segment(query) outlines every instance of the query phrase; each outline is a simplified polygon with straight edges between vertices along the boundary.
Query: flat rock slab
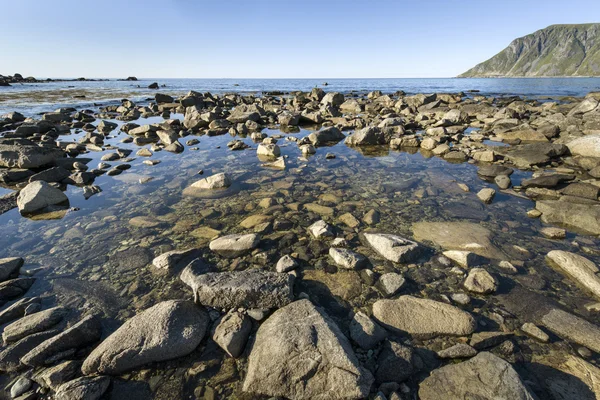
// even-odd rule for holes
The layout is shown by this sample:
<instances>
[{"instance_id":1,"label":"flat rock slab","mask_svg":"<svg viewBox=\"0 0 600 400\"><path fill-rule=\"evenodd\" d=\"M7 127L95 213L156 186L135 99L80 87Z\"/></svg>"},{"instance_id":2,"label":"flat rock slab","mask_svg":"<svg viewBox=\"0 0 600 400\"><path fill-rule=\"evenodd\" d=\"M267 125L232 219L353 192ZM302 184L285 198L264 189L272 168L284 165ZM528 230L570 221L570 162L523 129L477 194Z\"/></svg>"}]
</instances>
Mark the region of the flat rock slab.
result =
<instances>
[{"instance_id":1,"label":"flat rock slab","mask_svg":"<svg viewBox=\"0 0 600 400\"><path fill-rule=\"evenodd\" d=\"M542 324L557 335L563 338L587 347L595 352L600 353L600 327L597 326L579 317L559 309L553 309L541 318Z\"/></svg>"},{"instance_id":2,"label":"flat rock slab","mask_svg":"<svg viewBox=\"0 0 600 400\"><path fill-rule=\"evenodd\" d=\"M450 305L432 300L418 298L406 295L393 300L379 300L373 304L373 315L382 325L391 330L403 334L407 334L420 338L428 338L443 335L462 336L471 334L476 326L474 318L468 313Z\"/></svg>"},{"instance_id":3,"label":"flat rock slab","mask_svg":"<svg viewBox=\"0 0 600 400\"><path fill-rule=\"evenodd\" d=\"M59 147L39 146L34 142L24 139L0 139L0 167L30 169L53 163L57 159L65 157L65 154Z\"/></svg>"},{"instance_id":4,"label":"flat rock slab","mask_svg":"<svg viewBox=\"0 0 600 400\"><path fill-rule=\"evenodd\" d=\"M216 253L224 257L231 258L235 258L245 254L257 247L260 241L260 237L256 234L236 234L232 235L229 235L217 238L210 242L209 248Z\"/></svg>"},{"instance_id":5,"label":"flat rock slab","mask_svg":"<svg viewBox=\"0 0 600 400\"><path fill-rule=\"evenodd\" d=\"M207 313L190 301L171 301L162 302L140 313L126 322L91 352L82 365L82 372L87 375L92 374L120 374L124 372L149 363L173 359L189 354L199 345L206 333L209 321Z\"/></svg>"},{"instance_id":6,"label":"flat rock slab","mask_svg":"<svg viewBox=\"0 0 600 400\"><path fill-rule=\"evenodd\" d=\"M373 379L372 374L361 367L348 340L334 322L320 309L316 307L308 300L299 300L273 313L258 329L255 342L249 358L248 370L243 387L243 391L271 396L283 397L295 400L308 399L362 399L368 396Z\"/></svg>"},{"instance_id":7,"label":"flat rock slab","mask_svg":"<svg viewBox=\"0 0 600 400\"><path fill-rule=\"evenodd\" d=\"M412 228L414 236L417 241L429 241L434 243L447 250L458 250L469 251L481 256L493 259L504 259L506 255L492 243L492 232L483 226L479 224L467 222L419 222L414 224Z\"/></svg>"},{"instance_id":8,"label":"flat rock slab","mask_svg":"<svg viewBox=\"0 0 600 400\"><path fill-rule=\"evenodd\" d=\"M417 242L409 240L397 235L380 233L369 233L365 232L363 236L368 245L380 255L390 261L397 263L409 263L415 261L421 254L422 249Z\"/></svg>"},{"instance_id":9,"label":"flat rock slab","mask_svg":"<svg viewBox=\"0 0 600 400\"><path fill-rule=\"evenodd\" d=\"M451 364L433 371L419 386L419 399L424 400L436 400L440 399L449 400L479 399L502 400L532 400L536 399L525 386L517 373L509 363L488 352L482 352L470 360L457 364Z\"/></svg>"},{"instance_id":10,"label":"flat rock slab","mask_svg":"<svg viewBox=\"0 0 600 400\"><path fill-rule=\"evenodd\" d=\"M248 309L255 308L278 308L286 305L293 301L293 276L283 273L258 270L252 270L232 272L210 273L197 273L193 267L186 267L181 275L181 280L193 289L195 301L203 305L217 308L228 309L243 307Z\"/></svg>"},{"instance_id":11,"label":"flat rock slab","mask_svg":"<svg viewBox=\"0 0 600 400\"><path fill-rule=\"evenodd\" d=\"M543 200L536 202L535 208L542 213L541 218L542 222L549 224L558 225L578 233L596 235L600 235L600 205L590 204L579 204L568 201Z\"/></svg>"},{"instance_id":12,"label":"flat rock slab","mask_svg":"<svg viewBox=\"0 0 600 400\"><path fill-rule=\"evenodd\" d=\"M599 271L597 266L591 261L586 258L574 253L558 250L553 250L547 254L546 259L550 265L556 267L580 286L584 288L600 299L600 278L596 275Z\"/></svg>"}]
</instances>

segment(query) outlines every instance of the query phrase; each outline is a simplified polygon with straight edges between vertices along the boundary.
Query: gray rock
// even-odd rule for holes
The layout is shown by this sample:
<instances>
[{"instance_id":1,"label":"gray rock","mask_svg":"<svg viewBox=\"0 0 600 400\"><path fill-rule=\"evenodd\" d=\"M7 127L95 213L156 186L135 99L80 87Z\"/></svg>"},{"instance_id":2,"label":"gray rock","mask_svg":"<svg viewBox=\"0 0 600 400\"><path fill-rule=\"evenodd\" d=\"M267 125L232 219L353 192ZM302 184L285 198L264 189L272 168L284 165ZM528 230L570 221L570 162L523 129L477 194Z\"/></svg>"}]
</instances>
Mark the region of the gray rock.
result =
<instances>
[{"instance_id":1,"label":"gray rock","mask_svg":"<svg viewBox=\"0 0 600 400\"><path fill-rule=\"evenodd\" d=\"M52 182L60 182L64 180L70 176L71 172L64 168L59 166L60 167L55 167L47 169L43 171L33 175L29 178L29 182L39 181Z\"/></svg>"},{"instance_id":2,"label":"gray rock","mask_svg":"<svg viewBox=\"0 0 600 400\"><path fill-rule=\"evenodd\" d=\"M380 255L390 261L397 263L409 263L415 261L421 254L421 249L418 243L393 234L373 233L364 233L363 236L368 245Z\"/></svg>"},{"instance_id":3,"label":"gray rock","mask_svg":"<svg viewBox=\"0 0 600 400\"><path fill-rule=\"evenodd\" d=\"M59 364L43 370L41 373L34 378L40 385L56 391L60 385L75 378L80 374L81 362L79 361L66 361Z\"/></svg>"},{"instance_id":4,"label":"gray rock","mask_svg":"<svg viewBox=\"0 0 600 400\"><path fill-rule=\"evenodd\" d=\"M298 264L292 257L288 255L285 255L281 257L277 263L276 267L276 271L280 273L288 272L297 268Z\"/></svg>"},{"instance_id":5,"label":"gray rock","mask_svg":"<svg viewBox=\"0 0 600 400\"><path fill-rule=\"evenodd\" d=\"M483 268L474 268L469 271L469 273L467 277L463 284L463 285L468 291L480 294L487 294L495 292L497 288L497 283L496 279Z\"/></svg>"},{"instance_id":6,"label":"gray rock","mask_svg":"<svg viewBox=\"0 0 600 400\"><path fill-rule=\"evenodd\" d=\"M5 281L0 283L0 305L9 300L12 300L23 295L27 292L34 282L36 278L18 278Z\"/></svg>"},{"instance_id":7,"label":"gray rock","mask_svg":"<svg viewBox=\"0 0 600 400\"><path fill-rule=\"evenodd\" d=\"M275 144L259 144L258 148L257 149L257 155L269 158L275 158L280 156L281 155L281 151L279 147Z\"/></svg>"},{"instance_id":8,"label":"gray rock","mask_svg":"<svg viewBox=\"0 0 600 400\"><path fill-rule=\"evenodd\" d=\"M181 275L181 280L193 289L195 301L203 305L222 309L247 308L278 308L288 304L293 300L293 275L259 270L251 270L231 272L197 274L193 268L186 267Z\"/></svg>"},{"instance_id":9,"label":"gray rock","mask_svg":"<svg viewBox=\"0 0 600 400\"><path fill-rule=\"evenodd\" d=\"M345 138L344 134L336 127L328 127L312 133L308 137L308 138L312 145L317 147L333 142L339 142Z\"/></svg>"},{"instance_id":10,"label":"gray rock","mask_svg":"<svg viewBox=\"0 0 600 400\"><path fill-rule=\"evenodd\" d=\"M574 253L558 250L553 250L547 254L546 259L550 265L556 267L562 272L579 285L589 291L598 298L600 298L600 279L596 274L600 272L597 266L591 261L586 258Z\"/></svg>"},{"instance_id":11,"label":"gray rock","mask_svg":"<svg viewBox=\"0 0 600 400\"><path fill-rule=\"evenodd\" d=\"M535 208L542 213L541 219L545 224L559 225L568 229L579 233L595 235L600 235L600 205L590 204L580 204L569 201L542 200L536 202Z\"/></svg>"},{"instance_id":12,"label":"gray rock","mask_svg":"<svg viewBox=\"0 0 600 400\"><path fill-rule=\"evenodd\" d=\"M235 310L232 310L223 316L216 326L213 336L213 340L228 354L234 358L240 357L246 345L252 326L250 319L244 314Z\"/></svg>"},{"instance_id":13,"label":"gray rock","mask_svg":"<svg viewBox=\"0 0 600 400\"><path fill-rule=\"evenodd\" d=\"M38 146L36 143L26 139L0 139L0 167L13 168L21 168L26 169L37 168L52 163L56 160L65 157L65 153L56 146Z\"/></svg>"},{"instance_id":14,"label":"gray rock","mask_svg":"<svg viewBox=\"0 0 600 400\"><path fill-rule=\"evenodd\" d=\"M189 249L185 250L175 250L166 252L155 258L154 258L152 262L153 266L159 269L169 270L175 268L181 261L190 256L198 250L195 249Z\"/></svg>"},{"instance_id":15,"label":"gray rock","mask_svg":"<svg viewBox=\"0 0 600 400\"><path fill-rule=\"evenodd\" d=\"M491 165L487 166L482 166L478 168L477 174L488 178L494 178L498 176L510 176L514 171L513 169L506 167L498 165Z\"/></svg>"},{"instance_id":16,"label":"gray rock","mask_svg":"<svg viewBox=\"0 0 600 400\"><path fill-rule=\"evenodd\" d=\"M381 275L377 283L377 286L386 297L392 296L398 292L402 287L405 283L405 278L400 274L392 272L388 272Z\"/></svg>"},{"instance_id":17,"label":"gray rock","mask_svg":"<svg viewBox=\"0 0 600 400\"><path fill-rule=\"evenodd\" d=\"M433 337L441 335L464 336L472 333L476 326L474 318L468 313L450 305L433 300L416 298L412 296L405 295L393 300L379 300L373 304L373 315L383 326L391 330L402 334L406 333L416 337Z\"/></svg>"},{"instance_id":18,"label":"gray rock","mask_svg":"<svg viewBox=\"0 0 600 400\"><path fill-rule=\"evenodd\" d=\"M438 351L437 354L438 357L444 359L469 358L475 356L478 352L474 348L467 344L462 343L458 343L444 350Z\"/></svg>"},{"instance_id":19,"label":"gray rock","mask_svg":"<svg viewBox=\"0 0 600 400\"><path fill-rule=\"evenodd\" d=\"M22 376L14 383L10 390L10 394L12 398L15 398L26 392L32 387L33 383L34 382L27 378Z\"/></svg>"},{"instance_id":20,"label":"gray rock","mask_svg":"<svg viewBox=\"0 0 600 400\"><path fill-rule=\"evenodd\" d=\"M55 307L26 316L16 321L5 327L2 336L5 344L15 342L29 335L47 330L60 322L66 314L66 310L61 307Z\"/></svg>"},{"instance_id":21,"label":"gray rock","mask_svg":"<svg viewBox=\"0 0 600 400\"><path fill-rule=\"evenodd\" d=\"M90 378L86 377L82 377L68 382L61 385L56 392L55 399L58 400L99 400L108 388L110 384L110 378L105 376L99 376Z\"/></svg>"},{"instance_id":22,"label":"gray rock","mask_svg":"<svg viewBox=\"0 0 600 400\"><path fill-rule=\"evenodd\" d=\"M536 399L525 386L517 373L510 364L498 357L488 352L482 352L470 360L455 364L451 364L433 371L419 386L419 398L423 400L436 400L440 399L451 400L478 399L501 400L532 400Z\"/></svg>"},{"instance_id":23,"label":"gray rock","mask_svg":"<svg viewBox=\"0 0 600 400\"><path fill-rule=\"evenodd\" d=\"M321 105L327 105L337 107L341 106L344 102L344 95L340 93L336 92L329 92L331 93L326 93L321 100Z\"/></svg>"},{"instance_id":24,"label":"gray rock","mask_svg":"<svg viewBox=\"0 0 600 400\"><path fill-rule=\"evenodd\" d=\"M68 202L67 196L60 190L43 181L36 181L27 185L19 194L17 201L18 208L21 213L30 213L38 211L50 206Z\"/></svg>"},{"instance_id":25,"label":"gray rock","mask_svg":"<svg viewBox=\"0 0 600 400\"><path fill-rule=\"evenodd\" d=\"M600 353L600 328L597 326L579 317L559 309L552 309L541 318L541 322L544 326L557 335L563 338L587 347L595 352Z\"/></svg>"},{"instance_id":26,"label":"gray rock","mask_svg":"<svg viewBox=\"0 0 600 400\"><path fill-rule=\"evenodd\" d=\"M35 298L28 298L30 297L20 299L4 309L0 313L0 325L2 325L24 316L25 315L25 311L30 305L35 304L39 305L41 303L41 299L37 297Z\"/></svg>"},{"instance_id":27,"label":"gray rock","mask_svg":"<svg viewBox=\"0 0 600 400\"><path fill-rule=\"evenodd\" d=\"M362 267L366 264L367 260L364 256L360 254L347 249L341 248L335 248L333 247L329 249L329 255L337 266L347 269L358 269Z\"/></svg>"},{"instance_id":28,"label":"gray rock","mask_svg":"<svg viewBox=\"0 0 600 400\"><path fill-rule=\"evenodd\" d=\"M88 316L61 333L47 340L39 345L24 356L20 361L24 364L32 366L41 366L45 365L47 361L57 354L63 352L73 349L78 349L99 340L102 332L99 320L93 316Z\"/></svg>"},{"instance_id":29,"label":"gray rock","mask_svg":"<svg viewBox=\"0 0 600 400\"><path fill-rule=\"evenodd\" d=\"M273 313L258 329L255 342L249 357L248 370L243 386L243 391L271 396L279 396L295 400L308 399L324 400L329 399L362 399L368 396L373 379L372 375L360 366L349 342L337 326L323 311L316 307L308 300L299 300Z\"/></svg>"},{"instance_id":30,"label":"gray rock","mask_svg":"<svg viewBox=\"0 0 600 400\"><path fill-rule=\"evenodd\" d=\"M349 146L359 146L376 145L380 145L387 144L389 141L384 134L380 128L374 127L367 127L362 129L358 130L351 135L347 137L344 142L346 144Z\"/></svg>"},{"instance_id":31,"label":"gray rock","mask_svg":"<svg viewBox=\"0 0 600 400\"><path fill-rule=\"evenodd\" d=\"M52 337L60 333L58 330L50 330L37 333L35 333L25 337L5 347L0 353L0 370L4 371L12 372L24 368L20 361L23 356L43 342Z\"/></svg>"},{"instance_id":32,"label":"gray rock","mask_svg":"<svg viewBox=\"0 0 600 400\"><path fill-rule=\"evenodd\" d=\"M4 258L0 259L0 283L6 280L17 271L23 265L24 261L22 258L16 257L9 258Z\"/></svg>"},{"instance_id":33,"label":"gray rock","mask_svg":"<svg viewBox=\"0 0 600 400\"><path fill-rule=\"evenodd\" d=\"M573 140L566 144L572 154L587 157L600 157L600 134L594 134L592 135L587 135Z\"/></svg>"},{"instance_id":34,"label":"gray rock","mask_svg":"<svg viewBox=\"0 0 600 400\"><path fill-rule=\"evenodd\" d=\"M495 189L489 188L485 188L480 190L477 194L477 196L483 203L487 204L491 203L496 193Z\"/></svg>"},{"instance_id":35,"label":"gray rock","mask_svg":"<svg viewBox=\"0 0 600 400\"><path fill-rule=\"evenodd\" d=\"M510 188L512 184L510 177L506 175L499 175L494 178L494 181L499 188L504 190Z\"/></svg>"},{"instance_id":36,"label":"gray rock","mask_svg":"<svg viewBox=\"0 0 600 400\"><path fill-rule=\"evenodd\" d=\"M453 261L461 267L465 268L469 268L479 264L483 261L481 257L474 253L469 251L453 250L449 250L444 252L443 251L443 255Z\"/></svg>"},{"instance_id":37,"label":"gray rock","mask_svg":"<svg viewBox=\"0 0 600 400\"><path fill-rule=\"evenodd\" d=\"M469 344L477 350L481 350L496 346L502 343L509 338L512 337L512 333L500 332L477 332L479 333L474 333L471 337Z\"/></svg>"},{"instance_id":38,"label":"gray rock","mask_svg":"<svg viewBox=\"0 0 600 400\"><path fill-rule=\"evenodd\" d=\"M574 179L574 175L558 174L544 174L546 175L541 175L534 178L526 179L522 180L521 186L527 188L552 188L560 184Z\"/></svg>"},{"instance_id":39,"label":"gray rock","mask_svg":"<svg viewBox=\"0 0 600 400\"><path fill-rule=\"evenodd\" d=\"M529 168L536 165L542 165L548 163L553 159L566 153L567 149L566 145L551 143L535 143L529 144L506 147L499 147L495 148L496 152L504 156L504 158L510 161L519 168Z\"/></svg>"},{"instance_id":40,"label":"gray rock","mask_svg":"<svg viewBox=\"0 0 600 400\"><path fill-rule=\"evenodd\" d=\"M231 184L231 179L228 174L224 173L219 173L200 180L192 184L191 187L199 189L210 190L221 189L228 188Z\"/></svg>"},{"instance_id":41,"label":"gray rock","mask_svg":"<svg viewBox=\"0 0 600 400\"><path fill-rule=\"evenodd\" d=\"M380 342L386 338L387 334L386 330L376 323L368 316L361 312L357 312L350 323L349 330L351 339L362 348L366 350L372 349Z\"/></svg>"},{"instance_id":42,"label":"gray rock","mask_svg":"<svg viewBox=\"0 0 600 400\"><path fill-rule=\"evenodd\" d=\"M328 237L333 237L334 235L331 226L324 221L320 220L308 227L308 230L313 237L317 239Z\"/></svg>"},{"instance_id":43,"label":"gray rock","mask_svg":"<svg viewBox=\"0 0 600 400\"><path fill-rule=\"evenodd\" d=\"M386 341L377 361L378 365L375 375L378 382L395 382L400 383L408 379L414 373L413 362L413 350L409 347L403 345L397 342L390 341Z\"/></svg>"},{"instance_id":44,"label":"gray rock","mask_svg":"<svg viewBox=\"0 0 600 400\"><path fill-rule=\"evenodd\" d=\"M261 238L256 234L234 234L217 238L210 242L209 248L216 253L224 257L231 258L235 258L246 254L258 246Z\"/></svg>"},{"instance_id":45,"label":"gray rock","mask_svg":"<svg viewBox=\"0 0 600 400\"><path fill-rule=\"evenodd\" d=\"M521 330L528 335L541 342L546 343L548 342L550 338L549 337L546 333L537 326L535 324L531 323L527 322L529 323L525 323L521 326Z\"/></svg>"},{"instance_id":46,"label":"gray rock","mask_svg":"<svg viewBox=\"0 0 600 400\"><path fill-rule=\"evenodd\" d=\"M209 319L207 313L191 302L170 300L162 302L140 313L126 322L91 352L82 365L82 372L87 375L96 373L103 374L118 374L152 362L164 361L180 357L188 354L196 348L202 340L206 332Z\"/></svg>"}]
</instances>

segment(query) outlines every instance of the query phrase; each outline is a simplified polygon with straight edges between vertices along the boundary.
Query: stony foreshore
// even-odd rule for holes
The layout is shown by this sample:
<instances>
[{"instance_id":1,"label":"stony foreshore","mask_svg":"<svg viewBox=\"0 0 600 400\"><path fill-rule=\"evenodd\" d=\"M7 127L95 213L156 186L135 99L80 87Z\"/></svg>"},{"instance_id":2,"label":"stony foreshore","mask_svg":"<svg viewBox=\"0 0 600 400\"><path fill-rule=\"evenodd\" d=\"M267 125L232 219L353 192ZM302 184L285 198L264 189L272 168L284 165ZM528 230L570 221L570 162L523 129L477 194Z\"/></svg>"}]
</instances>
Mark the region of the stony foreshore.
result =
<instances>
[{"instance_id":1,"label":"stony foreshore","mask_svg":"<svg viewBox=\"0 0 600 400\"><path fill-rule=\"evenodd\" d=\"M178 98L158 93L152 101L135 104L131 100L94 110L60 109L32 119L15 112L0 118L0 183L11 192L0 199L0 211L36 221L30 232L0 225L24 240L24 245L3 237L0 269L1 379L5 397L24 399L177 398L294 399L594 399L600 396L600 317L597 237L600 232L600 94L544 101L465 94L345 94L311 91L257 95L191 93ZM92 219L78 213L73 193L93 200L129 173L139 186L118 199L122 213L107 211ZM391 154L418 154L436 167L401 179L385 172ZM201 164L183 156L227 136L227 162ZM179 194L176 200L163 195L161 187L145 190L163 161L194 181L171 179L161 185ZM237 161L249 153L258 172L247 173ZM456 168L465 173L463 179L454 179L444 169ZM354 153L338 152L340 144ZM467 175L473 168L477 182Z\"/></svg>"}]
</instances>

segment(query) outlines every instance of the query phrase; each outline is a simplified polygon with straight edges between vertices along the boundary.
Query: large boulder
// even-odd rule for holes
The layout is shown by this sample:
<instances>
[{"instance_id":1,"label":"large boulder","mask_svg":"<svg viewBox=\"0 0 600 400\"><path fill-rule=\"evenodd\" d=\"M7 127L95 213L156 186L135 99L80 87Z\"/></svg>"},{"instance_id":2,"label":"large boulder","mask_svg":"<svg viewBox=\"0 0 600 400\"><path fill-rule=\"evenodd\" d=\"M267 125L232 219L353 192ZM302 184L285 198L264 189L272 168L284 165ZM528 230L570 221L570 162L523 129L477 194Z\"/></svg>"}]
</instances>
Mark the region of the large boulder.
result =
<instances>
[{"instance_id":1,"label":"large boulder","mask_svg":"<svg viewBox=\"0 0 600 400\"><path fill-rule=\"evenodd\" d=\"M523 383L517 373L508 362L488 352L482 352L470 360L455 364L451 364L433 371L430 376L421 383L419 389L419 399L424 400L462 400L466 399L489 400L532 400L536 399Z\"/></svg>"},{"instance_id":2,"label":"large boulder","mask_svg":"<svg viewBox=\"0 0 600 400\"><path fill-rule=\"evenodd\" d=\"M580 204L569 201L541 200L536 202L535 208L542 213L541 218L542 222L549 224L558 225L583 234L600 235L600 205L592 204Z\"/></svg>"},{"instance_id":3,"label":"large boulder","mask_svg":"<svg viewBox=\"0 0 600 400\"><path fill-rule=\"evenodd\" d=\"M600 354L600 327L585 320L579 317L562 310L554 308L541 317L541 323L552 332L561 337L586 347Z\"/></svg>"},{"instance_id":4,"label":"large boulder","mask_svg":"<svg viewBox=\"0 0 600 400\"><path fill-rule=\"evenodd\" d=\"M577 254L559 250L553 250L547 254L546 259L550 265L556 267L581 286L589 291L598 298L600 298L600 278L596 275L600 272L597 266L590 260Z\"/></svg>"},{"instance_id":5,"label":"large boulder","mask_svg":"<svg viewBox=\"0 0 600 400\"><path fill-rule=\"evenodd\" d=\"M396 263L409 263L417 259L421 254L421 248L418 243L393 234L373 233L368 232L363 234L363 236L368 245L380 255L386 259Z\"/></svg>"},{"instance_id":6,"label":"large boulder","mask_svg":"<svg viewBox=\"0 0 600 400\"><path fill-rule=\"evenodd\" d=\"M326 93L323 97L320 103L325 106L330 106L337 107L341 106L344 102L344 95L338 92L329 92L331 93Z\"/></svg>"},{"instance_id":7,"label":"large boulder","mask_svg":"<svg viewBox=\"0 0 600 400\"><path fill-rule=\"evenodd\" d=\"M45 209L47 207L64 203L68 203L68 198L61 190L54 187L43 181L34 181L21 190L17 199L17 203L20 213L31 213Z\"/></svg>"},{"instance_id":8,"label":"large boulder","mask_svg":"<svg viewBox=\"0 0 600 400\"><path fill-rule=\"evenodd\" d=\"M243 391L271 396L283 397L295 400L306 399L362 399L368 396L373 379L371 373L361 367L348 340L334 322L320 309L316 307L308 300L299 300L275 312L258 329L255 342L249 357L248 371L243 386Z\"/></svg>"},{"instance_id":9,"label":"large boulder","mask_svg":"<svg viewBox=\"0 0 600 400\"><path fill-rule=\"evenodd\" d=\"M23 265L24 261L21 257L11 257L9 258L4 258L0 259L0 283L6 280L12 275Z\"/></svg>"},{"instance_id":10,"label":"large boulder","mask_svg":"<svg viewBox=\"0 0 600 400\"><path fill-rule=\"evenodd\" d=\"M5 327L2 336L5 344L15 342L27 336L47 330L62 321L67 311L61 307L55 307L46 310L37 312L24 317L16 321Z\"/></svg>"},{"instance_id":11,"label":"large boulder","mask_svg":"<svg viewBox=\"0 0 600 400\"><path fill-rule=\"evenodd\" d=\"M255 308L278 308L289 304L293 299L293 276L284 273L256 270L251 270L231 272L209 273L198 272L193 266L187 266L181 274L181 280L193 289L195 301L203 305L217 308L230 309L243 307L248 309Z\"/></svg>"},{"instance_id":12,"label":"large boulder","mask_svg":"<svg viewBox=\"0 0 600 400\"><path fill-rule=\"evenodd\" d=\"M189 354L200 344L206 332L209 321L207 313L191 302L171 300L162 302L144 311L130 319L105 340L87 357L82 366L82 371L86 374L120 374L124 372L149 363L173 359Z\"/></svg>"},{"instance_id":13,"label":"large boulder","mask_svg":"<svg viewBox=\"0 0 600 400\"><path fill-rule=\"evenodd\" d=\"M592 134L594 135L589 135L578 138L571 141L566 144L570 151L572 155L577 155L587 157L600 157L600 134Z\"/></svg>"},{"instance_id":14,"label":"large boulder","mask_svg":"<svg viewBox=\"0 0 600 400\"><path fill-rule=\"evenodd\" d=\"M427 338L442 335L462 336L471 334L475 330L476 324L471 314L451 305L428 299L417 298L409 295L405 295L393 300L379 300L373 304L373 316L384 326L393 331L403 334L408 334L415 337Z\"/></svg>"},{"instance_id":15,"label":"large boulder","mask_svg":"<svg viewBox=\"0 0 600 400\"><path fill-rule=\"evenodd\" d=\"M382 132L380 128L376 127L367 127L356 131L345 139L344 143L350 146L382 145L389 143L389 138Z\"/></svg>"},{"instance_id":16,"label":"large boulder","mask_svg":"<svg viewBox=\"0 0 600 400\"><path fill-rule=\"evenodd\" d=\"M344 134L336 127L328 127L312 133L308 137L309 141L315 146L321 146L327 144L327 143L338 142L345 138Z\"/></svg>"},{"instance_id":17,"label":"large boulder","mask_svg":"<svg viewBox=\"0 0 600 400\"><path fill-rule=\"evenodd\" d=\"M39 146L36 143L26 139L0 139L0 167L15 168L25 168L23 169L37 168L48 164L52 164L55 160L65 157L65 153L59 148L55 146Z\"/></svg>"}]
</instances>

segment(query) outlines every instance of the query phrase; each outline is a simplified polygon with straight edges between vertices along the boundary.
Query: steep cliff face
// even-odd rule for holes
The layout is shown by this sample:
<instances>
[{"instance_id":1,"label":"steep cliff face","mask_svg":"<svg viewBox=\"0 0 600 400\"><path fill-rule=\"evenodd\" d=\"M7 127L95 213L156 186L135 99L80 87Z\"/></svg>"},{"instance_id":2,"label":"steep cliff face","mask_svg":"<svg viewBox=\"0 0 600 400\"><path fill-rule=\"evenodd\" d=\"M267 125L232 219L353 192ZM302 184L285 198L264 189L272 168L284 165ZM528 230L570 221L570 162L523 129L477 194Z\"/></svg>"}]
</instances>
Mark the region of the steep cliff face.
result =
<instances>
[{"instance_id":1,"label":"steep cliff face","mask_svg":"<svg viewBox=\"0 0 600 400\"><path fill-rule=\"evenodd\" d=\"M540 77L563 76L600 76L600 22L591 24L563 25L553 25L523 37L514 40L508 47L488 60L463 73L458 77Z\"/></svg>"}]
</instances>

